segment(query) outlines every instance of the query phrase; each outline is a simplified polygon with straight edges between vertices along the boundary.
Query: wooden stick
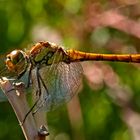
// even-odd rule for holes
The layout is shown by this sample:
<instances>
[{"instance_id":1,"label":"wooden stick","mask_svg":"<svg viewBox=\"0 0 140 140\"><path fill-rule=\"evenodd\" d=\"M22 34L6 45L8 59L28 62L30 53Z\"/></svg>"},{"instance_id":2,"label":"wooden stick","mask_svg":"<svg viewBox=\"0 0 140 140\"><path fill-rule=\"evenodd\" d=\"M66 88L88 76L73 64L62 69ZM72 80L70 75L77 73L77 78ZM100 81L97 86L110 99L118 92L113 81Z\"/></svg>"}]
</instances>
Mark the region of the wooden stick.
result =
<instances>
[{"instance_id":1,"label":"wooden stick","mask_svg":"<svg viewBox=\"0 0 140 140\"><path fill-rule=\"evenodd\" d=\"M2 80L0 80L0 86L7 97L15 113L20 124L22 124L23 118L24 120L25 115L29 110L28 104L25 95L26 95L25 91L25 87L23 83L19 83L14 86L5 78ZM45 140L45 133L40 134L40 133L37 128L33 117L31 113L30 113L23 125L21 125L22 130L26 139L27 140L40 140L44 139Z\"/></svg>"}]
</instances>

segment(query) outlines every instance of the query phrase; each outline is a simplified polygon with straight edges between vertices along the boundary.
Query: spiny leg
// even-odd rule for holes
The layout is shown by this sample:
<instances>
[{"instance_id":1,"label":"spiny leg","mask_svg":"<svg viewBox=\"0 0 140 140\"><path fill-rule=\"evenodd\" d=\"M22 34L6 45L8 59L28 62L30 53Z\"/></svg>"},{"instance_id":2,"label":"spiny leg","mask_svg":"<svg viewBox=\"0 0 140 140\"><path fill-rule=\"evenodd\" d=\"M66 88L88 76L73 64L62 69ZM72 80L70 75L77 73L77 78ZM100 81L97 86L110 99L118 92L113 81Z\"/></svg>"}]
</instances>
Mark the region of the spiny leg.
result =
<instances>
[{"instance_id":1,"label":"spiny leg","mask_svg":"<svg viewBox=\"0 0 140 140\"><path fill-rule=\"evenodd\" d=\"M44 82L39 72L38 74L39 78L48 96L49 94L47 87ZM43 106L43 102L41 102L37 109L33 112L33 114L34 116L36 112L37 113L38 110ZM39 96L41 96L40 94Z\"/></svg>"},{"instance_id":2,"label":"spiny leg","mask_svg":"<svg viewBox=\"0 0 140 140\"><path fill-rule=\"evenodd\" d=\"M42 108L42 107L44 103L42 101L38 106L36 110L31 114L35 115L37 113L40 108Z\"/></svg>"},{"instance_id":3,"label":"spiny leg","mask_svg":"<svg viewBox=\"0 0 140 140\"><path fill-rule=\"evenodd\" d=\"M28 84L27 82L27 88L29 88L31 79L31 75L32 69L32 65L30 65L28 77L28 82L27 80Z\"/></svg>"},{"instance_id":4,"label":"spiny leg","mask_svg":"<svg viewBox=\"0 0 140 140\"><path fill-rule=\"evenodd\" d=\"M40 95L39 96L38 98L30 109L25 116L21 124L22 126L26 120L26 119L28 116L32 111L37 104L40 99L41 91L41 85L39 77L40 78L38 75L39 75L39 69L37 66L36 75L37 80L38 90L36 91L36 95Z\"/></svg>"},{"instance_id":5,"label":"spiny leg","mask_svg":"<svg viewBox=\"0 0 140 140\"><path fill-rule=\"evenodd\" d=\"M36 102L34 104L26 114L22 122L21 123L22 126L26 120L28 116L32 111L37 104L40 98L39 97L37 101L36 99Z\"/></svg>"},{"instance_id":6,"label":"spiny leg","mask_svg":"<svg viewBox=\"0 0 140 140\"><path fill-rule=\"evenodd\" d=\"M49 94L48 90L39 72L38 74L39 78L42 83L42 84L45 89L47 94Z\"/></svg>"}]
</instances>

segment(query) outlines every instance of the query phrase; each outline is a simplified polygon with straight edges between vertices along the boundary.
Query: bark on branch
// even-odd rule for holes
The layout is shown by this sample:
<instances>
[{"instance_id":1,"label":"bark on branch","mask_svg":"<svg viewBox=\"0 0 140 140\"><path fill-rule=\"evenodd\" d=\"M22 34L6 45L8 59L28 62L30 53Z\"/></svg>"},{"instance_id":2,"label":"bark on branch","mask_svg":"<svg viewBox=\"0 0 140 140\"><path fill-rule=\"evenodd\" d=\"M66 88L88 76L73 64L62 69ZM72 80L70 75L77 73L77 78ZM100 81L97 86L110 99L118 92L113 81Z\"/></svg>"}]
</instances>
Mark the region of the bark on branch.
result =
<instances>
[{"instance_id":1,"label":"bark on branch","mask_svg":"<svg viewBox=\"0 0 140 140\"><path fill-rule=\"evenodd\" d=\"M29 108L25 95L26 95L25 91L25 87L23 83L19 83L14 86L8 80L4 78L4 80L0 80L0 86L2 89L4 93L7 97L15 113L20 124L22 124L22 122L26 114L29 110ZM43 130L38 131L38 129L35 123L35 121L31 113L30 113L26 120L21 127L23 132L26 139L27 140L45 140L45 136L47 135L47 131L43 128L45 127L41 127ZM42 132L43 131L45 132Z\"/></svg>"}]
</instances>

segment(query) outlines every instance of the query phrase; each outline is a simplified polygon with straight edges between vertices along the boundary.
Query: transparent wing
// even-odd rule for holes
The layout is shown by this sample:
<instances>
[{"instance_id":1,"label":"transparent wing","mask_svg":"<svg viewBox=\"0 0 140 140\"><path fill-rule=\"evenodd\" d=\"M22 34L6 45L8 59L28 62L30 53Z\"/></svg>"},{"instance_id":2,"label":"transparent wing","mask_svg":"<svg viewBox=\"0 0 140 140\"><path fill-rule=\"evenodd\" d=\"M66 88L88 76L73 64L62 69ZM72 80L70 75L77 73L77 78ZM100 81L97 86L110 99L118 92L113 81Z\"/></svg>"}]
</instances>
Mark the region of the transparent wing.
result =
<instances>
[{"instance_id":1,"label":"transparent wing","mask_svg":"<svg viewBox=\"0 0 140 140\"><path fill-rule=\"evenodd\" d=\"M59 62L61 63L50 65L52 66L46 66L42 68L41 67L40 74L48 90L48 94L46 91L44 87L42 86L41 88L42 92L40 102L39 100L38 106L39 108L43 107L47 111L53 110L57 107L69 101L75 94L81 83L82 73L83 72L82 67L80 64L81 63L73 63L67 64L63 62ZM33 81L35 83L36 78L34 76Z\"/></svg>"}]
</instances>

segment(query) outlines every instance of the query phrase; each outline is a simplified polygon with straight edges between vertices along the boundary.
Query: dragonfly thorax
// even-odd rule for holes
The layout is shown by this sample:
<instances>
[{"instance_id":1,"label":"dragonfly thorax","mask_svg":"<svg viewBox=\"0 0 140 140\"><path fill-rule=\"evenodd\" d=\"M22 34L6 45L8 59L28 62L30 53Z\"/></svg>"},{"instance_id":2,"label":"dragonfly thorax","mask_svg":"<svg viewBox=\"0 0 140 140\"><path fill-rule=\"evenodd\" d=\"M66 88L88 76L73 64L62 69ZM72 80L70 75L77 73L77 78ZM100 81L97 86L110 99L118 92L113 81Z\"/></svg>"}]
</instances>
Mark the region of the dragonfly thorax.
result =
<instances>
[{"instance_id":1,"label":"dragonfly thorax","mask_svg":"<svg viewBox=\"0 0 140 140\"><path fill-rule=\"evenodd\" d=\"M29 57L31 62L34 67L37 65L42 66L51 65L55 63L59 63L60 62L65 61L66 56L67 58L66 54L62 48L53 43L47 42L40 42L36 44L35 44L31 50L30 53Z\"/></svg>"},{"instance_id":2,"label":"dragonfly thorax","mask_svg":"<svg viewBox=\"0 0 140 140\"><path fill-rule=\"evenodd\" d=\"M6 56L6 60L5 62L8 69L10 71L14 73L19 77L26 71L28 64L27 60L27 56L26 56L25 52L24 52L20 50L15 50L13 51Z\"/></svg>"}]
</instances>

